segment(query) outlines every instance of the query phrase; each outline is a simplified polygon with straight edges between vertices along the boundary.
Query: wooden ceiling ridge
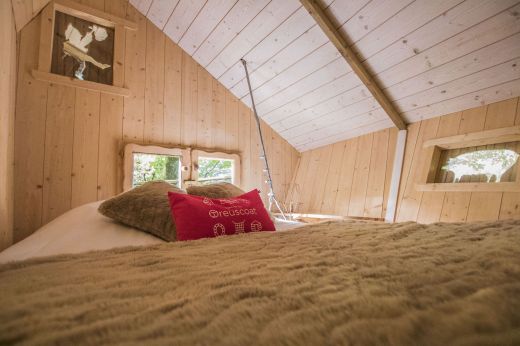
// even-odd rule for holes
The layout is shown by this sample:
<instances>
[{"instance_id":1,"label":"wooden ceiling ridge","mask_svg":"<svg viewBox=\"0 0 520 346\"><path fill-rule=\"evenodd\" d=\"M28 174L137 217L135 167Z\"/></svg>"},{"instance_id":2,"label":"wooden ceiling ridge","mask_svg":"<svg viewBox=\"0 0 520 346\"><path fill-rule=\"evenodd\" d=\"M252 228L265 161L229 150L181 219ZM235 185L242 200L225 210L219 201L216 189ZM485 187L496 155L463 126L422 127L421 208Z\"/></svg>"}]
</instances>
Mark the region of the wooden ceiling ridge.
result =
<instances>
[{"instance_id":1,"label":"wooden ceiling ridge","mask_svg":"<svg viewBox=\"0 0 520 346\"><path fill-rule=\"evenodd\" d=\"M338 50L353 70L387 114L398 129L405 130L407 126L402 117L371 75L362 64L358 57L338 31L324 12L319 5L316 0L299 0L326 35Z\"/></svg>"}]
</instances>

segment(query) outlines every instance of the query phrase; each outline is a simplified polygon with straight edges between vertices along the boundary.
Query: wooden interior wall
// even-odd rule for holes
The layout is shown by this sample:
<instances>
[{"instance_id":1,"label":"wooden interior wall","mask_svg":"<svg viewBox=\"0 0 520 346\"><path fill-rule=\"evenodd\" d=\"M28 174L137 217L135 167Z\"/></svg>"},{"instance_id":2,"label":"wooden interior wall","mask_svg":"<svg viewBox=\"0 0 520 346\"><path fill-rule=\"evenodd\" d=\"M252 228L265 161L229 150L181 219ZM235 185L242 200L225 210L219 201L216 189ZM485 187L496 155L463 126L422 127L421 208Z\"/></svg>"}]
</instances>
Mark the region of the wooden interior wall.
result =
<instances>
[{"instance_id":1,"label":"wooden interior wall","mask_svg":"<svg viewBox=\"0 0 520 346\"><path fill-rule=\"evenodd\" d=\"M520 193L504 192L421 192L416 190L414 186L421 174L426 160L422 146L423 142L429 139L520 125L520 106L518 97L507 100L414 123L409 126L396 214L396 221L415 221L423 223L442 222L458 222L520 218ZM334 214L347 216L384 217L397 132L393 129L377 132L302 153L294 181L289 190L287 202L297 202L299 212Z\"/></svg>"},{"instance_id":2,"label":"wooden interior wall","mask_svg":"<svg viewBox=\"0 0 520 346\"><path fill-rule=\"evenodd\" d=\"M297 172L287 195L286 204L294 203L296 212L328 214L356 217L383 218L386 212L386 200L388 196L397 132L396 128L383 130L312 150L302 153Z\"/></svg>"},{"instance_id":3,"label":"wooden interior wall","mask_svg":"<svg viewBox=\"0 0 520 346\"><path fill-rule=\"evenodd\" d=\"M0 160L0 251L12 243L13 233L13 186L14 154L14 128L15 106L16 78L16 34L15 23L10 1L0 1L0 47L3 47L0 51Z\"/></svg>"},{"instance_id":4,"label":"wooden interior wall","mask_svg":"<svg viewBox=\"0 0 520 346\"><path fill-rule=\"evenodd\" d=\"M15 225L15 241L22 239L44 224L66 211L82 204L110 197L122 190L122 173L120 152L124 142L150 143L169 145L185 145L239 151L242 159L242 184L244 189L260 188L265 196L266 187L262 177L259 142L251 111L125 0L89 0L82 3L134 21L138 26L138 31L126 31L124 80L132 95L126 98L33 80L29 72L37 65L40 16L35 17L21 32L19 59L18 90L19 98L16 106ZM299 155L297 151L267 126L262 124L276 191L283 199Z\"/></svg>"},{"instance_id":5,"label":"wooden interior wall","mask_svg":"<svg viewBox=\"0 0 520 346\"><path fill-rule=\"evenodd\" d=\"M423 142L428 139L468 133L520 125L520 112L518 98L511 99L426 120L410 125L409 128L397 210L397 221L404 221L411 220L423 223L441 222L458 222L520 218L520 193L503 192L420 192L415 190L414 185L421 173L425 157L422 147Z\"/></svg>"}]
</instances>

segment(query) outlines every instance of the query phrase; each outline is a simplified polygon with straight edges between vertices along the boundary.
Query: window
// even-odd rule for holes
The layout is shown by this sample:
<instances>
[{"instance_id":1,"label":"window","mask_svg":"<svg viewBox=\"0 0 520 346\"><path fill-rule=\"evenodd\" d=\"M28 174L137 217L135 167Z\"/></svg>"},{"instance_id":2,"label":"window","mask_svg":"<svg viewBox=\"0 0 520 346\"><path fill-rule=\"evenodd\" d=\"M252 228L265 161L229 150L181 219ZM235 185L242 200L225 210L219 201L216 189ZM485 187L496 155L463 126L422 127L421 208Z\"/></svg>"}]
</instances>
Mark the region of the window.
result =
<instances>
[{"instance_id":1,"label":"window","mask_svg":"<svg viewBox=\"0 0 520 346\"><path fill-rule=\"evenodd\" d=\"M205 157L199 157L198 162L198 182L203 185L207 184L211 184L219 182L224 182L233 183L233 168L234 160L230 159L224 159Z\"/></svg>"},{"instance_id":2,"label":"window","mask_svg":"<svg viewBox=\"0 0 520 346\"><path fill-rule=\"evenodd\" d=\"M158 180L164 180L181 188L184 180L188 179L190 160L190 149L171 148L149 145L126 144L124 151L124 179L123 186L125 191L149 181Z\"/></svg>"},{"instance_id":3,"label":"window","mask_svg":"<svg viewBox=\"0 0 520 346\"><path fill-rule=\"evenodd\" d=\"M158 180L164 180L183 189L188 184L208 184L220 182L228 182L240 186L240 158L238 154L219 152L211 152L188 148L169 148L160 146L131 144L125 144L124 153L124 179L123 186L125 191L149 181Z\"/></svg>"},{"instance_id":4,"label":"window","mask_svg":"<svg viewBox=\"0 0 520 346\"><path fill-rule=\"evenodd\" d=\"M240 157L236 154L217 152L210 152L199 150L192 150L193 171L191 177L194 183L202 185L220 182L225 182L232 183L236 185L240 185Z\"/></svg>"},{"instance_id":5,"label":"window","mask_svg":"<svg viewBox=\"0 0 520 346\"><path fill-rule=\"evenodd\" d=\"M133 168L132 187L139 186L146 182L156 180L164 180L180 188L181 186L181 157L179 156L164 155L141 153L133 153Z\"/></svg>"},{"instance_id":6,"label":"window","mask_svg":"<svg viewBox=\"0 0 520 346\"><path fill-rule=\"evenodd\" d=\"M491 183L504 182L514 182L516 178L516 170L519 155L516 150L520 147L520 141L496 145L489 145L485 147L473 147L461 149L441 150L440 162L435 180L436 183L456 183L479 182Z\"/></svg>"},{"instance_id":7,"label":"window","mask_svg":"<svg viewBox=\"0 0 520 346\"><path fill-rule=\"evenodd\" d=\"M455 136L433 139L424 142L423 148L426 159L423 174L415 187L420 191L471 191L475 192L498 191L520 192L520 126L516 126Z\"/></svg>"}]
</instances>

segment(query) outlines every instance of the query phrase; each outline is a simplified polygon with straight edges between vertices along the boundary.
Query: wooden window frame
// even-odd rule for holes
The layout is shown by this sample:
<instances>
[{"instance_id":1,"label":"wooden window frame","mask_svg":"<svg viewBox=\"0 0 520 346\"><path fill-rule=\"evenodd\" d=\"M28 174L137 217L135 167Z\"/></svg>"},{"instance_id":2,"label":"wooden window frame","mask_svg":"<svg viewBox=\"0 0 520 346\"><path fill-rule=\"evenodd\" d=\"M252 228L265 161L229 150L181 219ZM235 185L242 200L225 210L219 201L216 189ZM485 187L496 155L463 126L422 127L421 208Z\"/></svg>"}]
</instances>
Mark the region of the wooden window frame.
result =
<instances>
[{"instance_id":1,"label":"wooden window frame","mask_svg":"<svg viewBox=\"0 0 520 346\"><path fill-rule=\"evenodd\" d=\"M199 157L206 157L218 159L230 160L234 160L233 167L233 172L232 183L240 187L241 183L240 175L241 169L240 155L233 153L228 153L217 151L209 151L198 149L194 149L191 154L192 168L192 173L191 178L195 184L198 180L198 161Z\"/></svg>"},{"instance_id":2,"label":"wooden window frame","mask_svg":"<svg viewBox=\"0 0 520 346\"><path fill-rule=\"evenodd\" d=\"M520 141L520 126L509 127L441 138L428 140L423 143L423 154L426 158L422 173L416 185L417 191L430 191L451 192L455 191L468 192L520 192L520 163L517 163L516 172L516 180L512 182L484 183L435 183L435 178L440 162L440 157L443 150L457 149L478 146Z\"/></svg>"},{"instance_id":3,"label":"wooden window frame","mask_svg":"<svg viewBox=\"0 0 520 346\"><path fill-rule=\"evenodd\" d=\"M234 160L233 171L233 184L241 186L241 160L240 155L234 152L212 151L208 149L203 149L187 147L169 147L161 145L149 144L128 143L124 145L123 156L123 190L127 191L132 188L133 176L133 153L139 153L157 155L181 156L181 188L191 185L196 185L198 178L198 158L202 156L220 159Z\"/></svg>"},{"instance_id":4,"label":"wooden window frame","mask_svg":"<svg viewBox=\"0 0 520 346\"><path fill-rule=\"evenodd\" d=\"M174 147L166 147L154 145L142 145L133 143L125 144L124 151L124 155L123 159L124 163L123 186L124 191L130 190L133 186L133 154L137 153L158 155L181 156L181 187L183 189L184 181L189 179L190 173L190 149Z\"/></svg>"},{"instance_id":5,"label":"wooden window frame","mask_svg":"<svg viewBox=\"0 0 520 346\"><path fill-rule=\"evenodd\" d=\"M124 87L124 53L126 30L137 30L137 25L130 21L89 7L69 0L52 0L43 10L41 16L41 26L39 48L38 68L32 71L32 75L35 79L53 83L96 91L113 94L126 97L130 96L130 90ZM76 79L67 76L51 73L52 52L53 44L55 13L57 11L113 29L114 29L114 51L112 67L113 69L113 80L111 85Z\"/></svg>"}]
</instances>

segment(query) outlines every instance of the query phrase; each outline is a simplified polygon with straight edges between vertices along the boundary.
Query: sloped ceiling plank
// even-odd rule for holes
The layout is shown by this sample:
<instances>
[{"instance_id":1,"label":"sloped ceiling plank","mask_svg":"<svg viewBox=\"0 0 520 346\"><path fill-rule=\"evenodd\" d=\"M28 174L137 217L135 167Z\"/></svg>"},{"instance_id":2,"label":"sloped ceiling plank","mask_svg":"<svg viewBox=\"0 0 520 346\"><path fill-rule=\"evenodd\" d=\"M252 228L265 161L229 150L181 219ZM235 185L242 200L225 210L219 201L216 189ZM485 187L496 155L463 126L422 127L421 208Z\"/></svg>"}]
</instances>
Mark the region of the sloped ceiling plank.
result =
<instances>
[{"instance_id":1,"label":"sloped ceiling plank","mask_svg":"<svg viewBox=\"0 0 520 346\"><path fill-rule=\"evenodd\" d=\"M424 26L429 26L429 35L421 28L416 31L423 33L420 43L433 47L423 53L412 52L412 54L421 55L421 59L414 57L415 62L395 76L408 76L407 72L419 67L426 72L436 67L422 63L426 57L432 56L434 60L439 61L438 65L444 65L439 59L444 59L449 61L458 55L468 51L470 47L482 47L508 36L515 32L518 21L514 15L516 11L514 7L508 9L513 2L482 2L466 1L428 23ZM281 122L287 117L295 116L302 111L298 108L299 104L305 104L306 109L318 107L320 103L310 104L310 100L319 100L320 92L317 90L312 92L317 96L309 100L306 94L295 100L291 100L288 104L290 111L284 111L284 105L276 116L267 115L268 122L276 129L280 129L273 122ZM505 52L498 50L493 59L474 57L480 61L487 60L488 65L498 63L506 59ZM447 37L447 42L453 42L453 46L438 50L435 46L437 41ZM447 24L441 27L449 27L451 31L435 30L429 25L433 22ZM398 49L393 45L393 52L398 56L407 49L402 48ZM456 70L458 66L452 66L455 72L453 78L459 78L463 71ZM386 54L387 47L373 57L378 58L379 54L392 57L390 53ZM460 29L461 33L450 38L454 30ZM491 18L471 28L471 26L487 18ZM334 102L329 98L325 97L323 102ZM466 73L475 72L476 66L472 71L464 69ZM432 84L428 83L424 88L431 88ZM411 78L421 78L420 73ZM471 12L472 16L467 16L466 12ZM463 31L469 27L468 31L469 35ZM392 88L386 89L390 95ZM462 62L458 61L457 65L461 66ZM408 79L404 77L405 85ZM430 37L435 41L429 42ZM479 43L479 36L483 37ZM412 87L409 92L416 89ZM444 71L449 71L447 66ZM271 112L277 113L277 109ZM398 43L403 44L400 39ZM406 59L403 64L407 63Z\"/></svg>"},{"instance_id":2,"label":"sloped ceiling plank","mask_svg":"<svg viewBox=\"0 0 520 346\"><path fill-rule=\"evenodd\" d=\"M178 44L182 37L205 4L207 0L180 0L176 7L170 15L168 20L166 24L163 29L164 33L174 42Z\"/></svg>"},{"instance_id":3,"label":"sloped ceiling plank","mask_svg":"<svg viewBox=\"0 0 520 346\"><path fill-rule=\"evenodd\" d=\"M234 65L280 25L293 16L300 6L297 1L286 1L280 2L272 1L230 42L221 52L212 52L210 57L212 61L205 66L208 71L215 76L221 76Z\"/></svg>"},{"instance_id":4,"label":"sloped ceiling plank","mask_svg":"<svg viewBox=\"0 0 520 346\"><path fill-rule=\"evenodd\" d=\"M270 0L239 0L217 26L213 30L211 33L197 49L193 56L202 66L206 66L213 60L214 56L224 49L228 43L240 33L266 6Z\"/></svg>"},{"instance_id":5,"label":"sloped ceiling plank","mask_svg":"<svg viewBox=\"0 0 520 346\"><path fill-rule=\"evenodd\" d=\"M437 17L402 40L398 40L393 44L388 47L383 49L375 55L364 62L372 72L379 66L376 64L388 64L389 60L396 65L417 54L414 50L417 43L421 47L431 47L452 35L455 30L462 31L488 17L500 12L511 5L511 3L503 5L500 4L492 6L487 3L481 6L475 6L475 1L468 1L463 3L448 11L443 15ZM345 23L339 31L343 31L347 27L351 29L355 26L351 23L357 23L361 25L356 19L361 17L365 18L368 14L360 14L372 4L375 3L383 7L387 4L393 3L393 1L387 1L383 3L375 1L370 3L357 14ZM429 68L422 63L424 56L420 62L417 58L415 64L413 64L413 69L419 68L427 70ZM384 21L377 24L384 26L386 30L393 30L391 26ZM430 25L435 22L437 27L450 28L448 31L435 29ZM376 75L376 79L382 83L384 82L385 78L380 78ZM474 16L468 17L464 14L471 11ZM282 120L271 117L272 121ZM474 10L474 7L478 7L479 11ZM401 56L401 61L395 58ZM307 95L302 95L301 98L306 98ZM414 34L420 32L420 36ZM328 92L323 95L330 95ZM428 30L423 29L428 26ZM380 56L385 57L380 60Z\"/></svg>"},{"instance_id":6,"label":"sloped ceiling plank","mask_svg":"<svg viewBox=\"0 0 520 346\"><path fill-rule=\"evenodd\" d=\"M520 41L520 33L509 38L484 48L474 53L456 60L451 63L429 71L426 75L419 75L415 78L404 81L397 89L388 89L390 99L398 104L405 115L412 109L424 107L431 103L439 102L448 98L452 98L483 89L490 85L496 85L520 78L517 61L520 56L520 45L516 44ZM299 112L298 117L298 131L309 131L316 128L314 124L320 122L327 123L331 121L325 114L320 116L315 114L311 116L312 122ZM339 100L335 98L324 103L311 108L317 110L328 104L338 105ZM287 135L288 131L281 131L282 134ZM392 97L400 94L402 97ZM432 79L436 82L431 84Z\"/></svg>"},{"instance_id":7,"label":"sloped ceiling plank","mask_svg":"<svg viewBox=\"0 0 520 346\"><path fill-rule=\"evenodd\" d=\"M390 101L383 92L369 73L368 73L355 54L350 48L346 42L338 32L334 26L326 16L322 9L312 0L300 0L316 21L320 27L325 33L329 39L336 47L347 61L353 70L367 87L368 89L386 112L398 129L406 129L406 125L398 112Z\"/></svg>"},{"instance_id":8,"label":"sloped ceiling plank","mask_svg":"<svg viewBox=\"0 0 520 346\"><path fill-rule=\"evenodd\" d=\"M406 110L402 115L409 122L520 95L516 75L505 67L496 67L518 57L518 42L520 5L518 0L413 0L327 0L318 2L337 30L351 40L346 42L362 57L363 64L395 105L403 104ZM242 81L245 73L238 59L245 57L258 83L254 85L260 115L279 133L294 136L298 139L299 149L316 147L333 139L342 140L350 136L370 132L386 123L375 119L374 124L360 124L360 111L382 111L374 106L374 100L354 73L341 69L330 50L330 43L326 41L310 50L301 47L308 37L305 33L317 25L297 0L257 2L247 10L239 11L241 4L249 4L247 0L235 0L233 6L214 18L210 28L203 27L204 34L194 40L193 54L208 71L229 89L233 87L244 102L249 103L249 97ZM130 0L177 44L185 36L190 37L195 26L204 24L200 18L220 0ZM29 21L49 0L10 0L18 3L22 17ZM488 69L511 76L490 76L479 79ZM288 46L304 53L289 58ZM456 91L457 79L469 82ZM225 33L220 41L217 32ZM431 97L431 101L426 101L421 97ZM244 16L232 15L239 12Z\"/></svg>"},{"instance_id":9,"label":"sloped ceiling plank","mask_svg":"<svg viewBox=\"0 0 520 346\"><path fill-rule=\"evenodd\" d=\"M192 56L198 48L217 26L230 10L233 8L237 1L235 0L213 0L207 2L200 12L198 14L180 40L179 44L188 54Z\"/></svg>"},{"instance_id":10,"label":"sloped ceiling plank","mask_svg":"<svg viewBox=\"0 0 520 346\"><path fill-rule=\"evenodd\" d=\"M155 0L151 4L147 14L148 19L156 26L160 29L163 30L170 16L175 9L179 1L177 0Z\"/></svg>"}]
</instances>

